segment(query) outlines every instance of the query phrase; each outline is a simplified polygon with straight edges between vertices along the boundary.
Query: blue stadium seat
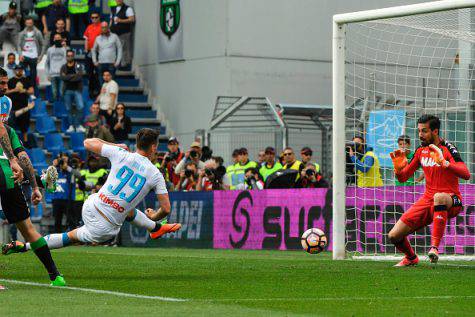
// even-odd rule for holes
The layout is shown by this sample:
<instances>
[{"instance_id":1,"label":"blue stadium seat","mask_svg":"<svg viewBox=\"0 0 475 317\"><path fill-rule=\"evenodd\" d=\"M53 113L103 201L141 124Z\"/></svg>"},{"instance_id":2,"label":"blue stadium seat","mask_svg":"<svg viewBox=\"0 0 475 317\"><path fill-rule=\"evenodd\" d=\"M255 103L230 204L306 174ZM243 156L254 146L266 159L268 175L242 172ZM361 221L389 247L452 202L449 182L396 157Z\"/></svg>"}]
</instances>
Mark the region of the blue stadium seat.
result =
<instances>
[{"instance_id":1,"label":"blue stadium seat","mask_svg":"<svg viewBox=\"0 0 475 317\"><path fill-rule=\"evenodd\" d=\"M93 100L87 100L89 101L84 101L84 105L85 105L83 110L84 118L86 118L90 113L90 108L93 103Z\"/></svg>"},{"instance_id":2,"label":"blue stadium seat","mask_svg":"<svg viewBox=\"0 0 475 317\"><path fill-rule=\"evenodd\" d=\"M143 94L139 94L123 93L119 93L119 97L118 101L121 102L127 103L127 102L146 103L148 100L148 96Z\"/></svg>"},{"instance_id":3,"label":"blue stadium seat","mask_svg":"<svg viewBox=\"0 0 475 317\"><path fill-rule=\"evenodd\" d=\"M80 132L75 132L70 134L71 138L70 141L70 145L73 151L78 153L80 155L81 159L85 160L87 155L86 150L84 147L84 144L85 134Z\"/></svg>"},{"instance_id":4,"label":"blue stadium seat","mask_svg":"<svg viewBox=\"0 0 475 317\"><path fill-rule=\"evenodd\" d=\"M127 110L126 112L127 116L128 116L132 118L156 118L157 116L157 111L153 110Z\"/></svg>"},{"instance_id":5,"label":"blue stadium seat","mask_svg":"<svg viewBox=\"0 0 475 317\"><path fill-rule=\"evenodd\" d=\"M58 118L62 118L67 117L69 116L68 112L63 101L55 101L53 104L53 115Z\"/></svg>"},{"instance_id":6,"label":"blue stadium seat","mask_svg":"<svg viewBox=\"0 0 475 317\"><path fill-rule=\"evenodd\" d=\"M50 133L45 135L44 146L48 151L52 152L54 158L55 157L61 152L64 152L64 143L61 134L57 133Z\"/></svg>"},{"instance_id":7,"label":"blue stadium seat","mask_svg":"<svg viewBox=\"0 0 475 317\"><path fill-rule=\"evenodd\" d=\"M91 100L90 96L89 98L89 93L88 86L84 85L82 93L82 95L84 103L88 103L86 102Z\"/></svg>"},{"instance_id":8,"label":"blue stadium seat","mask_svg":"<svg viewBox=\"0 0 475 317\"><path fill-rule=\"evenodd\" d=\"M31 117L33 118L37 118L43 116L48 115L47 112L46 104L43 100L39 99L36 99L35 102L35 106L30 112Z\"/></svg>"},{"instance_id":9,"label":"blue stadium seat","mask_svg":"<svg viewBox=\"0 0 475 317\"><path fill-rule=\"evenodd\" d=\"M66 132L70 125L69 118L70 117L65 117L61 118L61 132L66 133Z\"/></svg>"},{"instance_id":10,"label":"blue stadium seat","mask_svg":"<svg viewBox=\"0 0 475 317\"><path fill-rule=\"evenodd\" d=\"M48 166L45 155L42 149L38 148L34 148L27 150L27 151L33 166L37 171L40 174L42 170L47 168Z\"/></svg>"},{"instance_id":11,"label":"blue stadium seat","mask_svg":"<svg viewBox=\"0 0 475 317\"><path fill-rule=\"evenodd\" d=\"M56 129L54 119L48 116L41 116L43 117L38 117L36 120L36 131L42 134L45 134L58 131Z\"/></svg>"}]
</instances>

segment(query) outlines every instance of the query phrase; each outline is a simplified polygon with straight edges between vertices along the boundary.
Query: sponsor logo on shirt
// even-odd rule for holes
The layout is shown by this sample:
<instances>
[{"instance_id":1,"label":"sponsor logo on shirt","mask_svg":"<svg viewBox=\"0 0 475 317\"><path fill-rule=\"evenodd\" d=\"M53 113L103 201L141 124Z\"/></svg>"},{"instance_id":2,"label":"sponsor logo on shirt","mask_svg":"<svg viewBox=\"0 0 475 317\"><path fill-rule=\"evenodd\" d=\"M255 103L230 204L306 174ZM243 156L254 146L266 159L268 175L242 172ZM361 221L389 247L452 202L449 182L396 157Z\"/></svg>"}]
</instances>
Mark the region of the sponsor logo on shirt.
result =
<instances>
[{"instance_id":1,"label":"sponsor logo on shirt","mask_svg":"<svg viewBox=\"0 0 475 317\"><path fill-rule=\"evenodd\" d=\"M431 157L422 157L420 161L422 166L425 167L426 167L441 166L435 162Z\"/></svg>"},{"instance_id":2,"label":"sponsor logo on shirt","mask_svg":"<svg viewBox=\"0 0 475 317\"><path fill-rule=\"evenodd\" d=\"M111 199L107 197L102 193L99 193L99 197L101 201L115 209L120 213L122 213L125 211L124 207L120 206L118 203Z\"/></svg>"}]
</instances>

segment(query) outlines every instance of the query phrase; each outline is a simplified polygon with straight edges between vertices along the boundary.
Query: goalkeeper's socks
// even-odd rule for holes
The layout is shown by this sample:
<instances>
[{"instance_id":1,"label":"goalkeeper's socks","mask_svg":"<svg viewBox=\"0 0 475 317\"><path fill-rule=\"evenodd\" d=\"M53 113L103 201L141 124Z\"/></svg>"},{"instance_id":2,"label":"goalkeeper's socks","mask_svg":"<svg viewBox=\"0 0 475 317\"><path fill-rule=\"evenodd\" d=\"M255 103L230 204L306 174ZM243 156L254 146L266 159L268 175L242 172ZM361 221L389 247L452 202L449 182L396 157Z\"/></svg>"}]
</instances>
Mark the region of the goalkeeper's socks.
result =
<instances>
[{"instance_id":1,"label":"goalkeeper's socks","mask_svg":"<svg viewBox=\"0 0 475 317\"><path fill-rule=\"evenodd\" d=\"M137 209L134 210L134 214L132 217L128 217L125 219L131 223L131 224L136 226L138 227L145 228L147 231L152 232L155 230L156 226L156 222L148 218L144 213Z\"/></svg>"},{"instance_id":2,"label":"goalkeeper's socks","mask_svg":"<svg viewBox=\"0 0 475 317\"><path fill-rule=\"evenodd\" d=\"M447 211L447 207L444 205L436 205L435 207L434 205L433 224L431 240L431 246L438 248L440 244L440 242L445 232L447 221L448 216Z\"/></svg>"},{"instance_id":3,"label":"goalkeeper's socks","mask_svg":"<svg viewBox=\"0 0 475 317\"><path fill-rule=\"evenodd\" d=\"M35 253L42 263L48 272L51 281L54 281L60 274L53 260L47 243L45 239L42 237L36 241L31 243L31 248Z\"/></svg>"},{"instance_id":4,"label":"goalkeeper's socks","mask_svg":"<svg viewBox=\"0 0 475 317\"><path fill-rule=\"evenodd\" d=\"M401 242L395 243L396 248L401 252L405 254L406 257L410 260L414 260L416 257L416 255L409 241L407 236L400 241Z\"/></svg>"}]
</instances>

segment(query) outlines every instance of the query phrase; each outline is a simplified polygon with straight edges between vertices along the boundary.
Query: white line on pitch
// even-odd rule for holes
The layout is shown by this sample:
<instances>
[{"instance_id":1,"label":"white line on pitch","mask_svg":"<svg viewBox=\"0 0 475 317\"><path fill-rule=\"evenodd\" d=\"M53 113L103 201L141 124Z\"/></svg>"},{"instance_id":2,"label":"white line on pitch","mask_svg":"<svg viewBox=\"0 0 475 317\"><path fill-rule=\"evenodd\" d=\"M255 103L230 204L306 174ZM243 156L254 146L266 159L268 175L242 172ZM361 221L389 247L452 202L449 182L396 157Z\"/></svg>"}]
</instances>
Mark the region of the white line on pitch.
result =
<instances>
[{"instance_id":1,"label":"white line on pitch","mask_svg":"<svg viewBox=\"0 0 475 317\"><path fill-rule=\"evenodd\" d=\"M230 302L253 301L313 301L311 302L320 301L353 301L360 300L364 301L373 300L397 300L426 299L474 299L475 295L462 295L458 296L425 296L403 297L328 297L296 298L257 298L225 299L213 299L209 300L205 299L202 300L198 299L192 301L211 302Z\"/></svg>"},{"instance_id":2,"label":"white line on pitch","mask_svg":"<svg viewBox=\"0 0 475 317\"><path fill-rule=\"evenodd\" d=\"M8 279L0 279L0 282L15 284L43 287L61 290L63 289L77 291L101 294L111 295L115 296L132 298L145 299L150 299L163 301L176 302L182 302L189 301L186 299L174 298L168 297L154 296L150 296L137 294L127 293L112 291L93 289L86 288L72 287L67 286L63 287L53 287L48 284L39 283L23 281Z\"/></svg>"}]
</instances>

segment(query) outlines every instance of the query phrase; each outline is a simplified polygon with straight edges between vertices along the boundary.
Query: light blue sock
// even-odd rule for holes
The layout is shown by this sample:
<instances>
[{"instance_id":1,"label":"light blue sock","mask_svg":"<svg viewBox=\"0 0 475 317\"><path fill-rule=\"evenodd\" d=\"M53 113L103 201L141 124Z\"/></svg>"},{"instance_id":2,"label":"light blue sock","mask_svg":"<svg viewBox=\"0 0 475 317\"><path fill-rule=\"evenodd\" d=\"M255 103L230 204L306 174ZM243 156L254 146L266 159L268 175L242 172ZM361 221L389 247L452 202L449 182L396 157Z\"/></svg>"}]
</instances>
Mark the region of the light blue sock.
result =
<instances>
[{"instance_id":1,"label":"light blue sock","mask_svg":"<svg viewBox=\"0 0 475 317\"><path fill-rule=\"evenodd\" d=\"M65 247L71 244L71 242L67 234L68 233L55 233L57 234L52 234L44 236L45 241L46 240L49 249L57 249ZM30 243L26 243L26 249L29 250L31 249Z\"/></svg>"}]
</instances>

